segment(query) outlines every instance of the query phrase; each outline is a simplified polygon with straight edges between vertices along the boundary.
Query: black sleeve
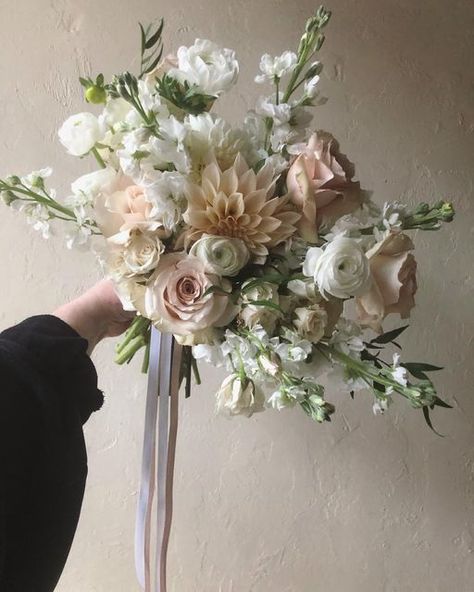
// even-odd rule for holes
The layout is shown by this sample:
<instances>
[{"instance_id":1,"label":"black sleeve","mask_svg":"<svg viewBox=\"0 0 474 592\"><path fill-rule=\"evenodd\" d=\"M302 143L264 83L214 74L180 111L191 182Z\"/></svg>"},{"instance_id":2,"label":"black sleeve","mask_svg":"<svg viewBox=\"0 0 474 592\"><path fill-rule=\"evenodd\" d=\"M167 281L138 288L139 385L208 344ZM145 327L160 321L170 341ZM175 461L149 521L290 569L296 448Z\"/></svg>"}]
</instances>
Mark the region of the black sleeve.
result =
<instances>
[{"instance_id":1,"label":"black sleeve","mask_svg":"<svg viewBox=\"0 0 474 592\"><path fill-rule=\"evenodd\" d=\"M93 411L99 409L103 401L102 393L98 390L96 370L86 352L88 344L71 327L56 317L45 315L30 318L0 334L0 592L53 592L64 566L76 528L82 502L87 470L87 462L82 427Z\"/></svg>"}]
</instances>

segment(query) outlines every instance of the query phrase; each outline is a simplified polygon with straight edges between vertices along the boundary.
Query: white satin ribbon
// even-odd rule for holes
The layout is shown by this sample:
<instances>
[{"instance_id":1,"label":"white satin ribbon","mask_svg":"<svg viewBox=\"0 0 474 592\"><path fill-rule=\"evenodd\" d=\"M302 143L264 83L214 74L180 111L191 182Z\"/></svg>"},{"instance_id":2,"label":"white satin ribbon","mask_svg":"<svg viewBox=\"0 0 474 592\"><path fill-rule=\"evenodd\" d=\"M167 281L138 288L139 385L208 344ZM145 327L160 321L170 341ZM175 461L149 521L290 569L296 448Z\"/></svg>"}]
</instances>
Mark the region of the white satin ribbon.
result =
<instances>
[{"instance_id":1,"label":"white satin ribbon","mask_svg":"<svg viewBox=\"0 0 474 592\"><path fill-rule=\"evenodd\" d=\"M137 511L135 542L135 561L138 580L145 592L166 592L166 573L167 553L172 517L172 504L173 482L178 416L178 396L182 347L178 345L171 334L160 334L153 326L151 334L150 355L142 462L141 480ZM155 489L155 464L156 466L156 491L157 495L156 518L155 587L152 589L151 542L153 497Z\"/></svg>"}]
</instances>

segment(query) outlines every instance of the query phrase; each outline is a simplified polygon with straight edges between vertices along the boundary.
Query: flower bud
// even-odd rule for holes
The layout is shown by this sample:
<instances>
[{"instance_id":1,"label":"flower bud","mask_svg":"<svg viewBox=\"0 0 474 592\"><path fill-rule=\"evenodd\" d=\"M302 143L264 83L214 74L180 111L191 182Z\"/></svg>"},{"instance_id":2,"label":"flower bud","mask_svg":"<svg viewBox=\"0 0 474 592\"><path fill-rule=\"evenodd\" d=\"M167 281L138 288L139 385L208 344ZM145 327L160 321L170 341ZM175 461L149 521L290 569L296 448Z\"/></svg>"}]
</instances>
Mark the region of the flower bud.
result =
<instances>
[{"instance_id":1,"label":"flower bud","mask_svg":"<svg viewBox=\"0 0 474 592\"><path fill-rule=\"evenodd\" d=\"M16 175L11 175L6 178L6 183L11 186L15 186L21 184L21 179Z\"/></svg>"},{"instance_id":2,"label":"flower bud","mask_svg":"<svg viewBox=\"0 0 474 592\"><path fill-rule=\"evenodd\" d=\"M258 360L261 368L266 373L273 377L277 376L281 369L281 360L279 356L275 353L265 354L260 356Z\"/></svg>"},{"instance_id":3,"label":"flower bud","mask_svg":"<svg viewBox=\"0 0 474 592\"><path fill-rule=\"evenodd\" d=\"M18 199L14 194L12 191L2 191L4 192L0 192L0 197L4 203L5 205L10 206L12 202Z\"/></svg>"},{"instance_id":4,"label":"flower bud","mask_svg":"<svg viewBox=\"0 0 474 592\"><path fill-rule=\"evenodd\" d=\"M443 221L447 222L451 222L453 219L455 214L453 206L450 202L444 202L441 207L440 210L441 217Z\"/></svg>"},{"instance_id":5,"label":"flower bud","mask_svg":"<svg viewBox=\"0 0 474 592\"><path fill-rule=\"evenodd\" d=\"M100 104L106 102L106 92L104 88L96 85L92 85L87 88L85 92L85 98L87 102L94 104Z\"/></svg>"},{"instance_id":6,"label":"flower bud","mask_svg":"<svg viewBox=\"0 0 474 592\"><path fill-rule=\"evenodd\" d=\"M306 81L311 79L315 76L319 75L323 69L323 64L320 62L314 62L310 67L306 73L305 77Z\"/></svg>"}]
</instances>

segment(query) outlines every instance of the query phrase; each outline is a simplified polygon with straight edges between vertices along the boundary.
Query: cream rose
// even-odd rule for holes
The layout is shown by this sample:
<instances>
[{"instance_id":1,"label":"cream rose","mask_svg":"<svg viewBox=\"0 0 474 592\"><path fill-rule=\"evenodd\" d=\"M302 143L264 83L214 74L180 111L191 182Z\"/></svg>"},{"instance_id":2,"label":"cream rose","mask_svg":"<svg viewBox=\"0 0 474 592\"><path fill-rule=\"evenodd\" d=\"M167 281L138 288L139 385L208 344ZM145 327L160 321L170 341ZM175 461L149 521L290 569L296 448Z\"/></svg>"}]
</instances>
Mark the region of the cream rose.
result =
<instances>
[{"instance_id":1,"label":"cream rose","mask_svg":"<svg viewBox=\"0 0 474 592\"><path fill-rule=\"evenodd\" d=\"M253 279L246 281L242 286L242 294L241 298L243 306L239 316L245 326L251 329L257 325L261 325L268 333L272 333L275 327L277 321L281 314L278 309L271 306L272 304L278 307L279 303L279 297L277 285L266 282L259 283L249 289L245 289ZM253 304L253 302L258 302L262 303L262 301L271 302L270 306L263 304Z\"/></svg>"},{"instance_id":2,"label":"cream rose","mask_svg":"<svg viewBox=\"0 0 474 592\"><path fill-rule=\"evenodd\" d=\"M235 276L247 263L249 259L249 252L245 244L241 239L217 236L205 235L195 243L190 250L190 254L195 255L212 269L214 273L223 276Z\"/></svg>"},{"instance_id":3,"label":"cream rose","mask_svg":"<svg viewBox=\"0 0 474 592\"><path fill-rule=\"evenodd\" d=\"M307 276L313 278L323 298L328 299L327 293L339 299L346 299L364 293L369 288L371 280L369 262L362 248L356 240L342 236L338 236L324 248L314 247L308 250L303 266L303 273Z\"/></svg>"},{"instance_id":4,"label":"cream rose","mask_svg":"<svg viewBox=\"0 0 474 592\"><path fill-rule=\"evenodd\" d=\"M292 201L301 211L302 216L298 224L298 228L301 235L305 240L311 243L317 242L319 226L324 222L330 224L342 216L356 210L361 204L360 184L351 180L351 172L343 156L339 153L333 137L328 134L320 132L312 135L303 152L299 154L289 169L287 177L287 188Z\"/></svg>"},{"instance_id":5,"label":"cream rose","mask_svg":"<svg viewBox=\"0 0 474 592\"><path fill-rule=\"evenodd\" d=\"M210 327L217 327L227 325L236 314L236 310L230 301L228 295L220 291L208 291L212 286L217 286L225 290L230 288L230 283L209 272L207 267L197 257L183 253L170 253L162 256L155 272L151 278L147 287L145 299L146 316L152 320L160 330L169 332L179 335L188 335L196 333Z\"/></svg>"},{"instance_id":6,"label":"cream rose","mask_svg":"<svg viewBox=\"0 0 474 592\"><path fill-rule=\"evenodd\" d=\"M150 234L140 232L135 230L129 233L129 237L127 242L123 251L123 256L124 264L128 272L127 275L142 275L151 272L157 267L160 257L164 250L164 246L158 237Z\"/></svg>"},{"instance_id":7,"label":"cream rose","mask_svg":"<svg viewBox=\"0 0 474 592\"><path fill-rule=\"evenodd\" d=\"M407 235L396 231L392 231L367 252L373 281L370 289L356 299L356 304L359 320L377 331L382 331L381 321L390 313L399 313L402 318L409 318L411 309L415 306L414 298L417 288L416 273L417 265L414 257L410 252L415 247Z\"/></svg>"},{"instance_id":8,"label":"cream rose","mask_svg":"<svg viewBox=\"0 0 474 592\"><path fill-rule=\"evenodd\" d=\"M237 374L232 374L225 379L216 395L216 412L230 415L244 415L249 417L255 412L264 410L264 397L252 381L247 378L242 378Z\"/></svg>"},{"instance_id":9,"label":"cream rose","mask_svg":"<svg viewBox=\"0 0 474 592\"><path fill-rule=\"evenodd\" d=\"M108 238L122 231L137 229L143 232L157 232L161 239L169 236L169 232L165 230L153 214L153 204L146 199L145 188L133 183L132 179L124 175L117 175L111 184L103 189L97 197L94 206L97 223L103 235Z\"/></svg>"},{"instance_id":10,"label":"cream rose","mask_svg":"<svg viewBox=\"0 0 474 592\"><path fill-rule=\"evenodd\" d=\"M306 308L304 307L296 308L294 312L296 317L293 321L293 323L299 335L303 338L313 343L317 343L324 336L328 321L328 315L325 309L317 304L311 306Z\"/></svg>"}]
</instances>

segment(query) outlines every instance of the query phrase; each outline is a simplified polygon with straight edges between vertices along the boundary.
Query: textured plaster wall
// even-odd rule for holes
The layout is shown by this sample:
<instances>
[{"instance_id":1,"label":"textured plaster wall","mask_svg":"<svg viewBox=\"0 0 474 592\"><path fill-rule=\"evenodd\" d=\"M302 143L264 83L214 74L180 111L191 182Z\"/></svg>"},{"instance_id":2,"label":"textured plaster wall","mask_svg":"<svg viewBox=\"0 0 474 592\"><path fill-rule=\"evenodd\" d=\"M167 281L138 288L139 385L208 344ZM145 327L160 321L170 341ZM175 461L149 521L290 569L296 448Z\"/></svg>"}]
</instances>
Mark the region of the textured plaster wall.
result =
<instances>
[{"instance_id":1,"label":"textured plaster wall","mask_svg":"<svg viewBox=\"0 0 474 592\"><path fill-rule=\"evenodd\" d=\"M175 519L170 551L170 591L180 592L471 592L474 588L474 531L473 264L473 223L474 82L473 55L474 8L471 0L330 0L334 14L323 55L326 67L321 86L331 101L317 112L317 126L331 129L358 165L359 177L380 201L399 198L410 203L449 196L459 211L457 222L442 234L417 236L417 255L420 265L420 289L411 332L404 338L405 356L448 366L438 377L439 388L455 409L434 413L434 421L447 438L438 438L425 427L422 416L399 404L385 417L373 417L370 398L362 393L354 402L333 391L339 412L331 425L313 425L301 412L267 413L248 420L227 421L213 416L213 392L223 376L212 370L204 371L204 384L183 404L177 458ZM257 91L251 84L262 52L278 52L297 42L301 28L316 4L310 1L255 0L166 2L109 0L0 0L1 43L0 64L0 173L27 171L53 162L59 190L91 165L66 157L55 138L56 129L68 114L84 109L76 76L102 70L106 75L136 65L137 24L162 14L167 20L166 42L169 49L203 35L237 50L243 67L239 85L220 110L233 120L254 101ZM113 342L101 345L94 356L106 398L105 406L86 426L90 471L82 518L59 592L130 592L138 590L134 577L132 546L145 384L135 364L121 370L112 364ZM0 210L1 289L0 294L0 324L3 328L31 314L48 311L93 283L98 275L92 255L66 251L60 236L45 243L19 216L5 208Z\"/></svg>"}]
</instances>

